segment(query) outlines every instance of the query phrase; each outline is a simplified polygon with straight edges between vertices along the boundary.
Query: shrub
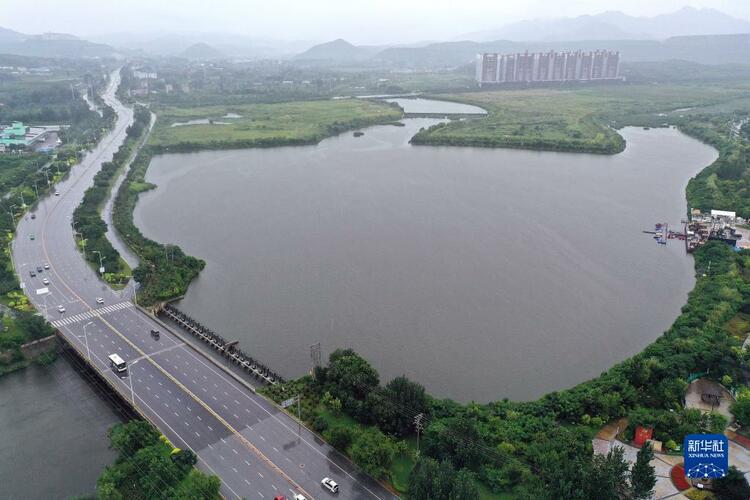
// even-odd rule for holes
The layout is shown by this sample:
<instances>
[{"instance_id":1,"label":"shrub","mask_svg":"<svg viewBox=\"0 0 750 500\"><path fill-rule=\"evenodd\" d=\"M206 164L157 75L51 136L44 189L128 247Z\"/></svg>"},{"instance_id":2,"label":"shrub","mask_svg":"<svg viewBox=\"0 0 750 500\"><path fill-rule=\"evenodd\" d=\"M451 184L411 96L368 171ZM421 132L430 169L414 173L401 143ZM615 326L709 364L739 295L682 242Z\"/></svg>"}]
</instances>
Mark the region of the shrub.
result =
<instances>
[{"instance_id":1,"label":"shrub","mask_svg":"<svg viewBox=\"0 0 750 500\"><path fill-rule=\"evenodd\" d=\"M321 433L326 430L329 426L327 420L321 416L319 416L314 419L313 424L313 428L316 432Z\"/></svg>"},{"instance_id":2,"label":"shrub","mask_svg":"<svg viewBox=\"0 0 750 500\"><path fill-rule=\"evenodd\" d=\"M354 437L354 433L351 428L342 426L333 427L328 433L327 438L328 442L335 448L343 452L347 450L351 443Z\"/></svg>"}]
</instances>

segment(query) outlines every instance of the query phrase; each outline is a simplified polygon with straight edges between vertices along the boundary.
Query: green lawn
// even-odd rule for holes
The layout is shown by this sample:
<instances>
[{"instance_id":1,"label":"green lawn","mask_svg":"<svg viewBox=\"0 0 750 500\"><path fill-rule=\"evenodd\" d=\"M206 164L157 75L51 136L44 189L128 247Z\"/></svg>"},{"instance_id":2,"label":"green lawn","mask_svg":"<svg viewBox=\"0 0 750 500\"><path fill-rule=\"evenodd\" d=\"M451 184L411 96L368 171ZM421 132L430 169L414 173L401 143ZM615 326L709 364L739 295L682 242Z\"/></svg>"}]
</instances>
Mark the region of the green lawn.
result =
<instances>
[{"instance_id":1,"label":"green lawn","mask_svg":"<svg viewBox=\"0 0 750 500\"><path fill-rule=\"evenodd\" d=\"M154 146L187 149L263 146L317 142L330 135L372 124L392 122L401 118L403 114L399 108L386 104L354 99L303 101L272 104L259 104L193 107L162 107L156 109L158 117L156 127L148 143ZM201 119L213 120L214 124L200 124L177 126L171 125ZM229 113L241 116L238 118L224 118Z\"/></svg>"}]
</instances>

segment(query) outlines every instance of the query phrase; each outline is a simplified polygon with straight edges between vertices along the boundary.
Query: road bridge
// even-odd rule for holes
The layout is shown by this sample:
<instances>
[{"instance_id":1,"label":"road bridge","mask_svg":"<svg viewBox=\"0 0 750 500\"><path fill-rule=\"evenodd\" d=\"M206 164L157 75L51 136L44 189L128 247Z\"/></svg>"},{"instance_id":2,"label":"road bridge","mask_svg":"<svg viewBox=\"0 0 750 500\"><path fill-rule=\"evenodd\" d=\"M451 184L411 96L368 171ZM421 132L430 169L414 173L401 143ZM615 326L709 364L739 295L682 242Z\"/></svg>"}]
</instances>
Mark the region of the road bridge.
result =
<instances>
[{"instance_id":1,"label":"road bridge","mask_svg":"<svg viewBox=\"0 0 750 500\"><path fill-rule=\"evenodd\" d=\"M64 338L116 391L178 447L194 451L198 457L198 466L206 472L218 475L222 482L222 494L228 498L272 498L300 493L309 498L326 498L330 494L319 485L323 477L331 477L340 484L339 498L390 499L396 497L380 484L362 472L343 456L270 402L220 368L194 346L187 344L141 309L129 305L125 292L117 292L102 282L80 254L71 229L72 214L104 161L109 161L126 138L126 129L133 119L133 111L117 100L115 95L120 73L114 72L103 98L116 112L118 117L113 129L57 186L60 195L44 198L35 209L36 219L26 215L18 224L12 248L15 269L31 302L59 331ZM114 352L129 363L126 373L116 373L111 368L107 357ZM31 278L29 271L49 263L49 268ZM162 334L155 339L149 331L162 328ZM104 298L104 304L97 304L97 297Z\"/></svg>"}]
</instances>

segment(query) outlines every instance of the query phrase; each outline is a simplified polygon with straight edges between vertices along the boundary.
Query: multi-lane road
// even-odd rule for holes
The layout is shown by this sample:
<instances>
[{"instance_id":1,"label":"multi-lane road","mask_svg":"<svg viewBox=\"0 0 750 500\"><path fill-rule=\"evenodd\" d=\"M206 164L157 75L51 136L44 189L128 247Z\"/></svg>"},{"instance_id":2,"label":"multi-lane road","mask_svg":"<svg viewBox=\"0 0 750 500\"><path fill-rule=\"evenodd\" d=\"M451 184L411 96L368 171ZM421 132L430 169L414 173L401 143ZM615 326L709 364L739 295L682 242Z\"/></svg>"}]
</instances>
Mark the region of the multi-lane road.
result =
<instances>
[{"instance_id":1,"label":"multi-lane road","mask_svg":"<svg viewBox=\"0 0 750 500\"><path fill-rule=\"evenodd\" d=\"M70 173L57 187L59 194L44 198L34 210L35 219L28 214L19 222L13 244L14 265L26 293L35 306L102 375L177 447L191 449L198 455L200 468L221 478L223 495L228 498L268 498L301 494L308 498L334 497L319 484L323 477L332 477L340 486L338 498L397 498L380 484L360 471L341 455L271 403L221 369L194 347L187 344L132 304L126 291L116 292L103 283L85 262L76 246L71 221L72 214L102 163L109 160L125 138L126 127L132 122L133 112L114 97L120 74L114 72L103 98L116 111L118 118L112 131ZM115 353L128 362L127 372L118 374L110 366L108 356ZM156 340L150 333L151 329L161 329L161 336Z\"/></svg>"}]
</instances>

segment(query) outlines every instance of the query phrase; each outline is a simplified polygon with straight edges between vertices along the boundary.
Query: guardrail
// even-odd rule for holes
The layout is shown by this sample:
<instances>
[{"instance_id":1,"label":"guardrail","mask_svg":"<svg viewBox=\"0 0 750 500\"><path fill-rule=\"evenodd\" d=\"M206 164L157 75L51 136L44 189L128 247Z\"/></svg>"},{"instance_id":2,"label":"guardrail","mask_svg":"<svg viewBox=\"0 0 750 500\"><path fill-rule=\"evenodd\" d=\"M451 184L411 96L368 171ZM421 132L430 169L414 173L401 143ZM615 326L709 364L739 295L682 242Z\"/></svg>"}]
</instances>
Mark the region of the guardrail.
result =
<instances>
[{"instance_id":1,"label":"guardrail","mask_svg":"<svg viewBox=\"0 0 750 500\"><path fill-rule=\"evenodd\" d=\"M166 315L179 326L202 341L245 371L264 383L272 385L279 383L284 383L284 378L242 351L237 345L238 341L228 341L221 336L171 305L166 303L160 312Z\"/></svg>"}]
</instances>

